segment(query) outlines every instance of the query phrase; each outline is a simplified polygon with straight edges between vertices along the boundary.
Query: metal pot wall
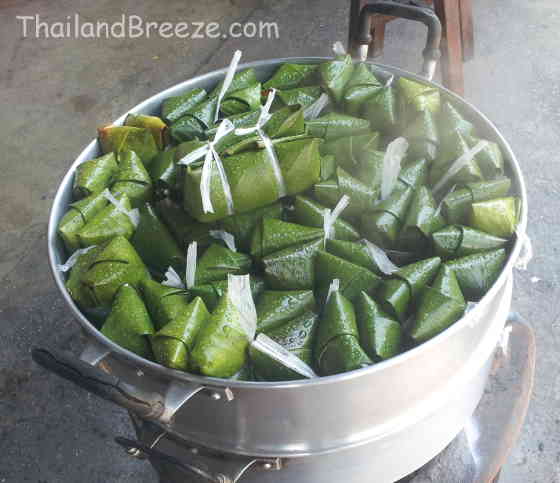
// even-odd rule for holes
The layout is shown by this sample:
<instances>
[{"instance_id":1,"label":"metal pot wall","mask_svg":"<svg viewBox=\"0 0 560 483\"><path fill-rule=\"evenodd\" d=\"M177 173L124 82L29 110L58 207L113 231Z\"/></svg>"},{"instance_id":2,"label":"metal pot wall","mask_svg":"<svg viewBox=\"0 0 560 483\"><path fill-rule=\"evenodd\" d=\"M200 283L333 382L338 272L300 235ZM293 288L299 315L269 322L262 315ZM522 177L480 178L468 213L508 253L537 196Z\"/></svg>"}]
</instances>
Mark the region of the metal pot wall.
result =
<instances>
[{"instance_id":1,"label":"metal pot wall","mask_svg":"<svg viewBox=\"0 0 560 483\"><path fill-rule=\"evenodd\" d=\"M36 350L34 356L38 362L87 389L119 404L166 432L192 444L231 454L267 458L297 458L307 456L302 464L313 465L320 455L337 452L333 468L340 462L366 458L369 473L376 464L391 467L391 461L398 461L400 470L385 472L396 479L424 464L456 436L478 403L487 377L489 362L508 315L511 298L512 268L522 249L519 236L500 277L481 301L458 322L431 340L392 359L353 372L310 380L280 383L240 382L203 377L172 370L144 359L119 347L101 334L78 309L64 287L64 276L55 267L64 261L64 251L55 229L71 201L72 181L76 165L99 154L95 139L85 148L72 165L58 188L50 216L48 236L49 257L56 285L90 342L79 360L54 351ZM395 67L374 64L379 77L394 75L421 81L443 90L476 125L482 136L498 143L503 151L513 188L523 202L518 232L524 235L527 221L527 204L525 187L518 163L510 147L494 125L472 105L438 85ZM131 113L158 114L162 100L199 87L210 89L225 75L223 69L178 84L131 108ZM327 60L316 56L267 60L241 65L239 69L254 68L260 79L267 79L279 65L285 62L311 63ZM272 481L328 481L315 472L311 479L276 479ZM366 481L341 478L330 481ZM124 115L115 124L123 123Z\"/></svg>"}]
</instances>

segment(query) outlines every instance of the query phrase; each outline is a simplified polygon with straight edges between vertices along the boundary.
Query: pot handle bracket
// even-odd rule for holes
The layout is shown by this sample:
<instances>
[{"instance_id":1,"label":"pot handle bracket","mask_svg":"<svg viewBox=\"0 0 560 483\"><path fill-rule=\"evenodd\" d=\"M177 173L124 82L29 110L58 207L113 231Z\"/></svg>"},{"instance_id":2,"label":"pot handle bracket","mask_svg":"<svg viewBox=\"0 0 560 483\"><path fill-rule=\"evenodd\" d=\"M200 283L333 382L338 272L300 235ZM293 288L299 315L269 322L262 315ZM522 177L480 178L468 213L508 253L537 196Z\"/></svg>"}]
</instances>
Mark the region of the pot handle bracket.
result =
<instances>
[{"instance_id":1,"label":"pot handle bracket","mask_svg":"<svg viewBox=\"0 0 560 483\"><path fill-rule=\"evenodd\" d=\"M436 69L437 63L441 56L440 47L442 32L441 22L433 10L427 7L417 6L412 1L407 4L401 3L394 1L376 1L376 2L365 5L360 12L359 21L359 30L356 41L359 45L357 54L360 61L365 61L368 55L369 45L372 40L371 30L372 16L376 14L407 19L420 22L426 25L428 29L426 46L423 52L424 61L420 75L424 77L428 80L432 80Z\"/></svg>"}]
</instances>

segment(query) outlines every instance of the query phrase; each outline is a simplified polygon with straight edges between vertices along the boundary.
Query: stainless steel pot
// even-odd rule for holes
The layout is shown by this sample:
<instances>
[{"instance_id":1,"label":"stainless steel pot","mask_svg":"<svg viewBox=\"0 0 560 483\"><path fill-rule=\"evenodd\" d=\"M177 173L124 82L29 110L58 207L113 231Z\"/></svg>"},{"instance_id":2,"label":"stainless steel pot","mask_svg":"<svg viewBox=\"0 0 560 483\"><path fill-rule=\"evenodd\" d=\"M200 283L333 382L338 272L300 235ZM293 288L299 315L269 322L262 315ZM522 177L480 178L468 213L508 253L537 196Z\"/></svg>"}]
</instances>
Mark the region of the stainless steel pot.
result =
<instances>
[{"instance_id":1,"label":"stainless steel pot","mask_svg":"<svg viewBox=\"0 0 560 483\"><path fill-rule=\"evenodd\" d=\"M90 342L79 360L55 351L36 350L33 355L38 362L79 385L128 409L155 428L188 444L234 455L243 455L273 464L277 458L304 458L308 462L335 451L333 458L355 465L357 476L369 474L376 466L384 468L377 481L392 481L420 467L446 446L461 429L478 404L486 381L491 358L508 315L512 292L512 270L522 248L522 237L518 237L500 277L481 301L458 322L431 340L394 358L366 368L339 375L294 382L240 382L203 377L173 370L142 358L116 345L100 333L77 308L64 287L64 276L56 268L64 260L64 251L55 229L71 201L72 179L77 165L100 154L95 139L81 152L64 177L57 191L49 220L48 239L49 258L55 281L62 295ZM471 104L442 87L421 77L390 66L373 64L379 77L402 76L438 87L474 122L483 137L497 142L503 151L514 191L523 200L518 233L525 234L527 220L527 203L525 187L519 165L510 147L494 125ZM225 75L223 69L186 81L161 92L134 107L130 113L158 114L162 100L199 87L210 89ZM254 68L260 79L267 79L279 65L286 62L314 63L326 60L317 56L266 60L242 65L238 69ZM278 477L272 481L318 481L314 478L290 480ZM121 125L124 115L114 122Z\"/></svg>"}]
</instances>

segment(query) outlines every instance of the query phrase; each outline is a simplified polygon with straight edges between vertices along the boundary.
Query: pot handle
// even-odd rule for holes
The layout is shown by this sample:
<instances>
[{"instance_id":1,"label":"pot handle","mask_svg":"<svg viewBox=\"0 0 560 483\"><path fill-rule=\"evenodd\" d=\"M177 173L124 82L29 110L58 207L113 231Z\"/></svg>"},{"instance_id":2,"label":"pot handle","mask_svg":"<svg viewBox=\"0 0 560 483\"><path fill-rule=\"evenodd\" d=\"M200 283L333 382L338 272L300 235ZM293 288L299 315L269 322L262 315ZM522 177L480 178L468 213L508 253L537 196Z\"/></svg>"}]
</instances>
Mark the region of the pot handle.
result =
<instances>
[{"instance_id":1,"label":"pot handle","mask_svg":"<svg viewBox=\"0 0 560 483\"><path fill-rule=\"evenodd\" d=\"M405 4L394 1L381 0L364 6L360 12L359 21L359 29L356 42L359 44L358 57L364 62L367 58L369 45L372 41L371 30L372 15L378 14L407 19L420 22L427 26L428 32L426 46L423 52L424 61L422 70L420 74L428 80L432 79L435 73L437 62L441 56L440 47L442 32L441 22L433 10L427 7L417 6L412 2Z\"/></svg>"},{"instance_id":2,"label":"pot handle","mask_svg":"<svg viewBox=\"0 0 560 483\"><path fill-rule=\"evenodd\" d=\"M49 350L42 348L33 348L32 357L35 362L46 369L90 392L133 412L142 418L156 420L160 418L164 412L164 401L160 395L144 391L122 381L117 377L72 356L57 350Z\"/></svg>"}]
</instances>

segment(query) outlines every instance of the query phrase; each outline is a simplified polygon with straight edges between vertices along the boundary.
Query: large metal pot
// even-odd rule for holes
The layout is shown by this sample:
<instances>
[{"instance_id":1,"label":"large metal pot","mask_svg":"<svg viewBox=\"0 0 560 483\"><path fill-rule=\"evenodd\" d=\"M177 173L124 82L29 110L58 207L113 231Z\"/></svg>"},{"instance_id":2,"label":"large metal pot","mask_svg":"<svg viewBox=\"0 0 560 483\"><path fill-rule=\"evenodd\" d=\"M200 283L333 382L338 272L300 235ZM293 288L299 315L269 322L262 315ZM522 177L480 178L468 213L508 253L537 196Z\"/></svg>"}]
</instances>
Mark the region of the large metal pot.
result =
<instances>
[{"instance_id":1,"label":"large metal pot","mask_svg":"<svg viewBox=\"0 0 560 483\"><path fill-rule=\"evenodd\" d=\"M486 381L492 355L506 321L511 301L513 267L523 245L518 237L500 277L481 301L458 322L428 342L394 358L363 369L339 375L294 382L240 382L203 377L169 369L144 359L116 345L100 333L80 311L64 288L64 275L56 269L64 260L64 249L55 231L71 200L72 180L77 165L100 154L96 139L81 152L64 177L57 191L49 220L48 239L49 258L55 281L62 295L90 342L79 360L57 352L36 349L33 357L43 365L89 390L121 405L166 433L190 444L229 454L268 459L308 457L302 465L319 465L329 474L321 455L337 452L330 459L333 469L342 464L352 465L355 470L352 480L347 473L345 481L372 481L372 468L384 467L377 481L392 481L418 468L440 451L456 436L478 404ZM393 67L374 64L379 76L402 76L426 83L443 90L477 126L482 136L498 143L503 151L513 188L523 202L518 232L524 235L527 221L527 202L525 188L519 165L510 147L493 124L473 106L451 92L418 76ZM223 69L178 84L148 99L131 109L131 113L158 114L162 100L199 87L210 89L225 75ZM317 56L267 60L241 65L239 69L254 68L260 79L267 79L279 65L285 62L313 63L326 60ZM318 473L295 479L280 471L272 481L318 481ZM114 123L123 123L124 115ZM343 481L335 476L329 481Z\"/></svg>"}]
</instances>

